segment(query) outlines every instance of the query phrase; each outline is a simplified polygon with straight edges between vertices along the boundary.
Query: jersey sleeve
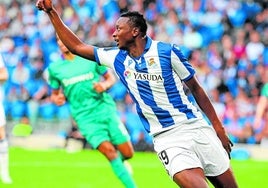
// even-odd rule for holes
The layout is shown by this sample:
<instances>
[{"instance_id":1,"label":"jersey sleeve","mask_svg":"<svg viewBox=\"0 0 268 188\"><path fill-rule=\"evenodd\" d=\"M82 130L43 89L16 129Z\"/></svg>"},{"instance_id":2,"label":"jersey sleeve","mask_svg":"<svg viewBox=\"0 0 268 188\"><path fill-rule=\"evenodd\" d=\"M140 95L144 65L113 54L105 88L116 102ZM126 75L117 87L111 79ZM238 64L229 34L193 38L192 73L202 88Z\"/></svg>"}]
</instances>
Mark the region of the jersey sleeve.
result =
<instances>
[{"instance_id":1,"label":"jersey sleeve","mask_svg":"<svg viewBox=\"0 0 268 188\"><path fill-rule=\"evenodd\" d=\"M54 77L53 70L51 67L48 67L47 76L47 81L48 83L51 88L56 90L60 88L60 84L59 80Z\"/></svg>"},{"instance_id":2,"label":"jersey sleeve","mask_svg":"<svg viewBox=\"0 0 268 188\"><path fill-rule=\"evenodd\" d=\"M174 45L172 46L171 55L171 63L174 70L177 73L181 80L186 81L193 77L195 73L195 71L191 64L188 61L188 60L183 54L178 46Z\"/></svg>"},{"instance_id":3,"label":"jersey sleeve","mask_svg":"<svg viewBox=\"0 0 268 188\"><path fill-rule=\"evenodd\" d=\"M115 59L118 53L119 53L119 49L115 47L110 47L108 48L96 48L94 49L95 59L96 61L99 65L103 65L108 67L113 68L114 66Z\"/></svg>"},{"instance_id":4,"label":"jersey sleeve","mask_svg":"<svg viewBox=\"0 0 268 188\"><path fill-rule=\"evenodd\" d=\"M104 75L108 70L109 69L105 66L100 65L98 66L97 67L97 71L100 75Z\"/></svg>"},{"instance_id":5,"label":"jersey sleeve","mask_svg":"<svg viewBox=\"0 0 268 188\"><path fill-rule=\"evenodd\" d=\"M268 83L266 83L261 90L261 96L264 96L268 98Z\"/></svg>"}]
</instances>

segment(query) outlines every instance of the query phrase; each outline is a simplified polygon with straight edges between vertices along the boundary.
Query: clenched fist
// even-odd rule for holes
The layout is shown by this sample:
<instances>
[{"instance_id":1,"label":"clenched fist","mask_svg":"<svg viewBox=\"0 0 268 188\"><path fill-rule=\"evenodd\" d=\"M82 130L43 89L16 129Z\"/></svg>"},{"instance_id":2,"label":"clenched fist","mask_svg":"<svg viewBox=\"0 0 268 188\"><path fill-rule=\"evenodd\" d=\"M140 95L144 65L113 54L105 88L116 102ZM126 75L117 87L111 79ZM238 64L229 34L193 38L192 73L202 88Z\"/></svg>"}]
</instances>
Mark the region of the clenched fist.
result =
<instances>
[{"instance_id":1,"label":"clenched fist","mask_svg":"<svg viewBox=\"0 0 268 188\"><path fill-rule=\"evenodd\" d=\"M53 92L51 96L51 101L57 105L60 106L65 104L66 100L66 99L63 93L61 92Z\"/></svg>"},{"instance_id":2,"label":"clenched fist","mask_svg":"<svg viewBox=\"0 0 268 188\"><path fill-rule=\"evenodd\" d=\"M94 83L93 86L95 90L99 93L101 93L107 90L108 88L106 84L104 83L106 82L96 82L98 83Z\"/></svg>"},{"instance_id":3,"label":"clenched fist","mask_svg":"<svg viewBox=\"0 0 268 188\"><path fill-rule=\"evenodd\" d=\"M52 0L37 0L36 5L36 7L40 10L42 10L48 13L49 12L51 11L53 6L52 5Z\"/></svg>"}]
</instances>

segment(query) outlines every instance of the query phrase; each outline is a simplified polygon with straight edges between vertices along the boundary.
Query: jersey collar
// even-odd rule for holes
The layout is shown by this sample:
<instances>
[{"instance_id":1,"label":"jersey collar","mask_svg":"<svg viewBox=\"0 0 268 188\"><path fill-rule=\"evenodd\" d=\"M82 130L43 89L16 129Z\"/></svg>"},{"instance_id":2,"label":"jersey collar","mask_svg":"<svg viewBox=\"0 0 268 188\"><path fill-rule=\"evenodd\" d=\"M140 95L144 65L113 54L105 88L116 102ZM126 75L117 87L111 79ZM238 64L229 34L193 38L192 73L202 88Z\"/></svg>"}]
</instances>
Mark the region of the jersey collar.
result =
<instances>
[{"instance_id":1,"label":"jersey collar","mask_svg":"<svg viewBox=\"0 0 268 188\"><path fill-rule=\"evenodd\" d=\"M148 36L146 36L146 43L144 51L144 53L148 51L152 43L152 39Z\"/></svg>"}]
</instances>

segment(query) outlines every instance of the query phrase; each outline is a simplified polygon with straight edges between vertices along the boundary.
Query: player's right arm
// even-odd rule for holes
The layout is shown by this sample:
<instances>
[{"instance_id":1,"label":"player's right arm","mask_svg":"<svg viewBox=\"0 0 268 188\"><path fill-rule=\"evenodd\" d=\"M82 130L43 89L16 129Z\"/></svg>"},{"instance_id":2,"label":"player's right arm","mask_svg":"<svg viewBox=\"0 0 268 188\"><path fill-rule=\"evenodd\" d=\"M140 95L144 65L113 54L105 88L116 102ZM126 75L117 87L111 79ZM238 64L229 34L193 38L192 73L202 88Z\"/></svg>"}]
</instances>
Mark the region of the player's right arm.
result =
<instances>
[{"instance_id":1,"label":"player's right arm","mask_svg":"<svg viewBox=\"0 0 268 188\"><path fill-rule=\"evenodd\" d=\"M55 8L53 7L52 0L37 0L36 5L36 7L40 10L42 10L47 13L51 22L53 25L57 34L66 47L74 54L78 55L87 59L95 61L94 52L94 46L90 45L87 44L83 42L67 27L59 16Z\"/></svg>"}]
</instances>

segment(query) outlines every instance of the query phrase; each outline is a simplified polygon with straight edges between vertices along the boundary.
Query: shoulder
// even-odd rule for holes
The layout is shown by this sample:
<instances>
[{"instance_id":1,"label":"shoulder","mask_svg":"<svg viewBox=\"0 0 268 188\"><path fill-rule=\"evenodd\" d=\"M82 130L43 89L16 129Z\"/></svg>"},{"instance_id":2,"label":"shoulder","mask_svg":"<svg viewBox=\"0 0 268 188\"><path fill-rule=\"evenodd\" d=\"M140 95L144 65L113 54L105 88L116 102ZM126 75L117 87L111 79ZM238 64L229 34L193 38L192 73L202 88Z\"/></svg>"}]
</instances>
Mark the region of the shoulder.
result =
<instances>
[{"instance_id":1,"label":"shoulder","mask_svg":"<svg viewBox=\"0 0 268 188\"><path fill-rule=\"evenodd\" d=\"M102 64L107 66L111 68L114 61L117 57L122 55L121 51L119 48L115 47L106 47L104 48L95 48L95 59L98 64Z\"/></svg>"},{"instance_id":2,"label":"shoulder","mask_svg":"<svg viewBox=\"0 0 268 188\"><path fill-rule=\"evenodd\" d=\"M145 49L145 51L151 52L153 53L157 53L159 56L164 55L166 56L171 54L172 49L172 45L170 43L154 40L150 40L152 41L147 42Z\"/></svg>"},{"instance_id":3,"label":"shoulder","mask_svg":"<svg viewBox=\"0 0 268 188\"><path fill-rule=\"evenodd\" d=\"M74 62L83 63L96 63L94 61L87 59L84 58L80 56L75 56L75 59L73 60Z\"/></svg>"},{"instance_id":4,"label":"shoulder","mask_svg":"<svg viewBox=\"0 0 268 188\"><path fill-rule=\"evenodd\" d=\"M95 51L100 52L107 53L114 52L112 53L117 52L121 51L120 50L119 48L115 47L97 47L96 46Z\"/></svg>"},{"instance_id":5,"label":"shoulder","mask_svg":"<svg viewBox=\"0 0 268 188\"><path fill-rule=\"evenodd\" d=\"M50 63L49 66L49 67L58 66L58 65L63 63L65 60L61 59L57 59L59 60L56 60Z\"/></svg>"},{"instance_id":6,"label":"shoulder","mask_svg":"<svg viewBox=\"0 0 268 188\"><path fill-rule=\"evenodd\" d=\"M148 47L150 44L150 47L157 46L158 48L162 48L168 50L170 50L172 48L172 44L167 42L156 40L150 39L150 37L146 45Z\"/></svg>"},{"instance_id":7,"label":"shoulder","mask_svg":"<svg viewBox=\"0 0 268 188\"><path fill-rule=\"evenodd\" d=\"M53 62L50 63L48 67L48 71L55 70L53 69L58 69L58 67L61 67L65 62L65 60L60 59L58 60L57 60Z\"/></svg>"},{"instance_id":8,"label":"shoulder","mask_svg":"<svg viewBox=\"0 0 268 188\"><path fill-rule=\"evenodd\" d=\"M264 84L262 88L262 92L263 92L267 93L267 97L268 95L268 82Z\"/></svg>"}]
</instances>

